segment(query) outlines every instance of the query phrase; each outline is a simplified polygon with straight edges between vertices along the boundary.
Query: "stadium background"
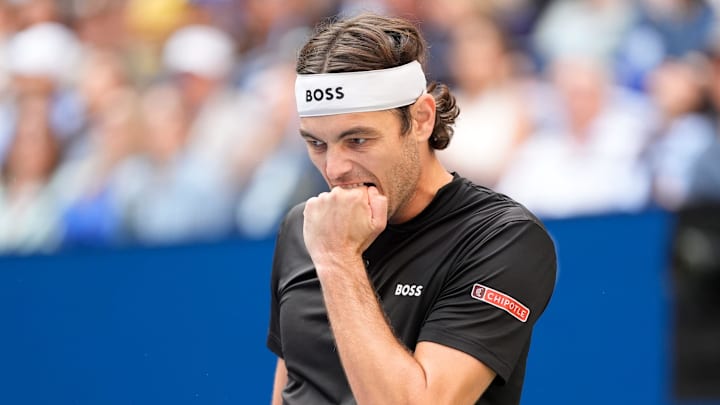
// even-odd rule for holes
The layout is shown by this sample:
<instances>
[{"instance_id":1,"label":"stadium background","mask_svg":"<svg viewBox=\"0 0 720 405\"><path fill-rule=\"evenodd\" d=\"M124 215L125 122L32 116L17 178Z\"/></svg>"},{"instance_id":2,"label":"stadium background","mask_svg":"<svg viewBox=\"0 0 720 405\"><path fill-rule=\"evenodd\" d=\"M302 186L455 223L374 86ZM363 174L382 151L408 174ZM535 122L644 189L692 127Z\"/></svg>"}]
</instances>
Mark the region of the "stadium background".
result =
<instances>
[{"instance_id":1,"label":"stadium background","mask_svg":"<svg viewBox=\"0 0 720 405\"><path fill-rule=\"evenodd\" d=\"M717 121L720 90L716 4L697 0L564 0L546 1L322 0L2 0L0 8L0 404L268 403L274 359L265 346L269 294L268 285L274 233L285 209L324 188L307 161L292 106L293 56L312 26L325 16L369 10L414 18L431 43L427 74L452 86L464 115L451 148L441 156L448 167L521 200L544 219L558 247L560 266L556 293L533 338L523 404L720 404L720 148Z\"/></svg>"}]
</instances>

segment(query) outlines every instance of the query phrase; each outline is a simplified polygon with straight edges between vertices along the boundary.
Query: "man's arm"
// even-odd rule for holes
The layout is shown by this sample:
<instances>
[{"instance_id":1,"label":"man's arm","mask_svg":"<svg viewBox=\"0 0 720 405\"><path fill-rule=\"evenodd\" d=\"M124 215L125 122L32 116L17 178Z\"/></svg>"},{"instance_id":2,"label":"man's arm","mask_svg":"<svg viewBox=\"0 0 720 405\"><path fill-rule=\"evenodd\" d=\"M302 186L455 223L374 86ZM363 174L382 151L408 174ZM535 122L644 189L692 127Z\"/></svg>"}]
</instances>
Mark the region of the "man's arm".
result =
<instances>
[{"instance_id":1,"label":"man's arm","mask_svg":"<svg viewBox=\"0 0 720 405\"><path fill-rule=\"evenodd\" d=\"M323 293L332 330L343 366L354 395L359 404L474 404L495 377L495 372L470 355L449 347L429 342L419 342L413 355L396 337L388 324L365 272L361 257L354 262L338 263L330 269L317 270L328 274L323 279Z\"/></svg>"},{"instance_id":2,"label":"man's arm","mask_svg":"<svg viewBox=\"0 0 720 405\"><path fill-rule=\"evenodd\" d=\"M283 359L279 358L278 359L275 373L273 390L272 394L271 405L282 405L282 396L281 394L284 388L287 383L287 372L285 364Z\"/></svg>"},{"instance_id":3,"label":"man's arm","mask_svg":"<svg viewBox=\"0 0 720 405\"><path fill-rule=\"evenodd\" d=\"M320 280L330 323L343 367L356 400L360 404L474 404L495 377L495 372L473 357L460 351L434 343L420 342L413 355L394 335L379 304L366 272L361 254L386 226L386 200L373 188L358 187L350 190L336 188L308 201L305 208L304 237Z\"/></svg>"}]
</instances>

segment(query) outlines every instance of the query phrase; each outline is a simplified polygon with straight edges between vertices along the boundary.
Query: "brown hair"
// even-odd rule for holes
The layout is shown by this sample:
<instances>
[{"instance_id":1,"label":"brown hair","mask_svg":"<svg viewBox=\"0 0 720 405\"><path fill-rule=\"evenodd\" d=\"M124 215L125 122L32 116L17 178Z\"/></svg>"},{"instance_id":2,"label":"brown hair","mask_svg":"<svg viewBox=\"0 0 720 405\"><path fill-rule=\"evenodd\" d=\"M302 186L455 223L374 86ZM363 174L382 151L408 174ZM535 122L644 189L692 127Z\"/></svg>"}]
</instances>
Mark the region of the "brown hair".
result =
<instances>
[{"instance_id":1,"label":"brown hair","mask_svg":"<svg viewBox=\"0 0 720 405\"><path fill-rule=\"evenodd\" d=\"M407 20L368 13L345 19L330 19L318 25L313 35L300 51L295 71L300 74L314 74L377 70L399 66L416 60L424 66L427 55L427 45L416 26ZM443 149L447 147L453 134L452 126L459 113L459 109L447 86L437 82L431 82L426 91L434 96L436 103L436 115L434 127L429 143L433 149ZM396 108L400 115L403 134L410 130L411 121L409 106Z\"/></svg>"}]
</instances>

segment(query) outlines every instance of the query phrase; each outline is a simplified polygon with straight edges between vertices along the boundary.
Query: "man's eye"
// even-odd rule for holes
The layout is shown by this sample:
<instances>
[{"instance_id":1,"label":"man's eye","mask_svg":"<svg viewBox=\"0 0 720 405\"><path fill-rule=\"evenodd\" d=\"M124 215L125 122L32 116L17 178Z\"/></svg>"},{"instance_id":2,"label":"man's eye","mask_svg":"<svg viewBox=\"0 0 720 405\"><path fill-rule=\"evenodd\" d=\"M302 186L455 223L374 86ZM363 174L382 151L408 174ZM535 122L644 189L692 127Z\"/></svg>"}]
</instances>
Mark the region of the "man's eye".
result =
<instances>
[{"instance_id":1,"label":"man's eye","mask_svg":"<svg viewBox=\"0 0 720 405\"><path fill-rule=\"evenodd\" d=\"M352 138L350 142L356 145L360 145L364 144L367 140L368 139L362 138Z\"/></svg>"},{"instance_id":2,"label":"man's eye","mask_svg":"<svg viewBox=\"0 0 720 405\"><path fill-rule=\"evenodd\" d=\"M324 142L316 140L308 140L307 142L311 147L316 149L321 148L324 146Z\"/></svg>"}]
</instances>

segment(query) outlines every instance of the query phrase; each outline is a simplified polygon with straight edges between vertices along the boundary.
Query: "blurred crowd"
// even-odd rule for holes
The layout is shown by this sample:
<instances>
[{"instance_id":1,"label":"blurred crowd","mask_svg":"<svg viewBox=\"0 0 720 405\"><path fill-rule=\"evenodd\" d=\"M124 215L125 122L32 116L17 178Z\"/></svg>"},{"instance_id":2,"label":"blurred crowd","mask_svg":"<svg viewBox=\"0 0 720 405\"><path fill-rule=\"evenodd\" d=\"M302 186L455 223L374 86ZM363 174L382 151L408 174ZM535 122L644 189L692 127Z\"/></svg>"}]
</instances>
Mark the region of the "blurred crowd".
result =
<instances>
[{"instance_id":1,"label":"blurred crowd","mask_svg":"<svg viewBox=\"0 0 720 405\"><path fill-rule=\"evenodd\" d=\"M545 219L615 212L635 212L658 206L670 210L720 200L720 25L714 3L697 0L185 0L0 0L0 252L50 252L65 248L133 244L161 244L208 240L234 235L252 238L271 237L287 208L327 188L310 163L298 132L293 93L295 55L314 25L328 16L369 11L407 17L417 22L429 43L428 77L451 85L461 110L452 143L439 155L449 169L519 200Z\"/></svg>"}]
</instances>

